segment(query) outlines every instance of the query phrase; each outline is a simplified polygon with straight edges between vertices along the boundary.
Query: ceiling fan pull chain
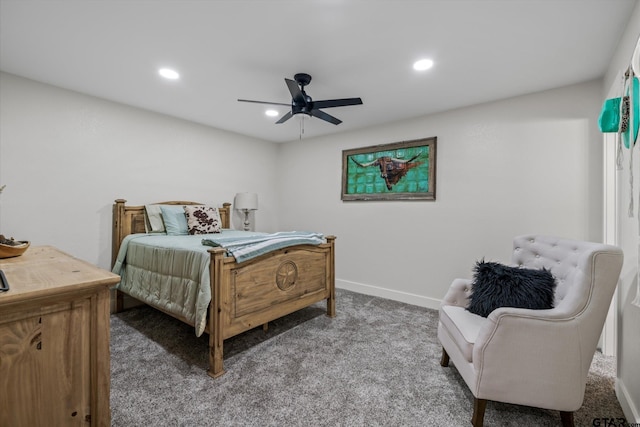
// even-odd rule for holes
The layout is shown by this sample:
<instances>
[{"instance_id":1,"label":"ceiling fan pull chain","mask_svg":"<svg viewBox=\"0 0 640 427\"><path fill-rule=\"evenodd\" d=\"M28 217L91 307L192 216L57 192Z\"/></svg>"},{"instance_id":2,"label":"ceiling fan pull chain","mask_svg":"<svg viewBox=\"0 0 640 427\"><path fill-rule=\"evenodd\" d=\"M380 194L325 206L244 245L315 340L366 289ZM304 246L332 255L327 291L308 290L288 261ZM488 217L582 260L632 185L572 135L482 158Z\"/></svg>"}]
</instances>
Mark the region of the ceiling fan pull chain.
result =
<instances>
[{"instance_id":1,"label":"ceiling fan pull chain","mask_svg":"<svg viewBox=\"0 0 640 427\"><path fill-rule=\"evenodd\" d=\"M306 118L304 114L300 114L300 134L299 139L301 140L304 133L304 122L305 118Z\"/></svg>"}]
</instances>

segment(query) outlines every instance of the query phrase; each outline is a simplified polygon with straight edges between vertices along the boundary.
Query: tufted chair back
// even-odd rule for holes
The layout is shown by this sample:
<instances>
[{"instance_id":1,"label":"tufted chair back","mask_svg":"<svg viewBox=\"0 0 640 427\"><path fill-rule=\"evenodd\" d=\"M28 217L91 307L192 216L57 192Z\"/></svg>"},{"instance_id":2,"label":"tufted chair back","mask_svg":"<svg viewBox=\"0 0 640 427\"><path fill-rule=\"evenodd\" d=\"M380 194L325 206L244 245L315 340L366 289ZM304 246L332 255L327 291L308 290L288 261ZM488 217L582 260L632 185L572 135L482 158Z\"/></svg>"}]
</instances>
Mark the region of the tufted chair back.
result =
<instances>
[{"instance_id":1,"label":"tufted chair back","mask_svg":"<svg viewBox=\"0 0 640 427\"><path fill-rule=\"evenodd\" d=\"M587 274L584 270L590 260L585 256L591 243L564 239L548 236L525 235L514 238L512 261L515 266L538 269L545 268L551 271L557 282L554 307L561 306L566 297L573 291L574 294L583 293L575 287L580 287L580 282L584 282L588 279Z\"/></svg>"},{"instance_id":2,"label":"tufted chair back","mask_svg":"<svg viewBox=\"0 0 640 427\"><path fill-rule=\"evenodd\" d=\"M602 328L597 326L604 323L617 282L611 280L605 281L597 279L606 276L604 260L600 260L599 267L596 255L605 256L607 248L604 244L566 239L550 236L524 235L515 238L512 259L514 265L537 269L545 268L551 271L557 282L553 314L567 318L571 317L578 321L579 329L583 332L582 341L584 354L595 352ZM586 377L592 359L587 357L583 362L583 372ZM618 263L610 263L611 269L615 269ZM621 263L621 252L618 256Z\"/></svg>"}]
</instances>

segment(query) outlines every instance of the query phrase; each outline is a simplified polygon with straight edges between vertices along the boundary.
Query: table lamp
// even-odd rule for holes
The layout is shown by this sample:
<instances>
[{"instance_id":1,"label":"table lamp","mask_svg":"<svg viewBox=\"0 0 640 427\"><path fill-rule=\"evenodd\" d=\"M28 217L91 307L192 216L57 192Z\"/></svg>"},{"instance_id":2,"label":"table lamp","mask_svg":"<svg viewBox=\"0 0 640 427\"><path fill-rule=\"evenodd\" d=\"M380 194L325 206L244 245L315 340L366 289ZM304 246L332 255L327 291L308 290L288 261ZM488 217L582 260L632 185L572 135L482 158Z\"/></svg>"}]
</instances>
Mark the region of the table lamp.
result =
<instances>
[{"instance_id":1,"label":"table lamp","mask_svg":"<svg viewBox=\"0 0 640 427\"><path fill-rule=\"evenodd\" d=\"M234 206L235 209L244 212L245 217L244 222L244 230L246 231L250 230L249 215L250 211L257 210L258 208L258 197L256 193L250 193L247 192L243 193L238 193L235 195Z\"/></svg>"}]
</instances>

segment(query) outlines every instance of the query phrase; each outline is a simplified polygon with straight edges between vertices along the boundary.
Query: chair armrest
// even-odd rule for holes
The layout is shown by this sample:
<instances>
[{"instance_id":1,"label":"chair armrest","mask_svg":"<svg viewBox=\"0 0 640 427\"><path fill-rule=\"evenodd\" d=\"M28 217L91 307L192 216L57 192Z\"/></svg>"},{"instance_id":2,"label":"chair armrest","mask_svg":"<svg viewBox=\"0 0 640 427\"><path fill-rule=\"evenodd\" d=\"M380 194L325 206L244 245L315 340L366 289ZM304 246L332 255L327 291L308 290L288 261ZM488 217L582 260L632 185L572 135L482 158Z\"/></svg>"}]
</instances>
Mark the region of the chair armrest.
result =
<instances>
[{"instance_id":1,"label":"chair armrest","mask_svg":"<svg viewBox=\"0 0 640 427\"><path fill-rule=\"evenodd\" d=\"M582 403L586 373L583 367L585 363L590 364L592 355L582 354L581 347L581 338L578 324L573 317L555 309L545 310L533 310L508 307L503 307L493 311L479 332L474 346L472 360L478 378L474 395L480 398L569 411L577 410ZM514 396L527 396L526 401L514 401Z\"/></svg>"},{"instance_id":2,"label":"chair armrest","mask_svg":"<svg viewBox=\"0 0 640 427\"><path fill-rule=\"evenodd\" d=\"M578 326L573 316L569 316L558 309L536 310L511 307L499 307L488 315L487 320L480 330L476 339L474 352L474 361L482 359L482 355L486 353L492 346L499 346L501 352L508 348L510 352L518 348L544 347L558 343L566 351L568 343L567 339L569 335L578 338ZM568 341L577 341L573 338ZM479 358L475 357L477 351Z\"/></svg>"},{"instance_id":3,"label":"chair armrest","mask_svg":"<svg viewBox=\"0 0 640 427\"><path fill-rule=\"evenodd\" d=\"M550 309L530 309L511 307L498 307L486 317L493 320L491 321L499 322L501 317L512 316L542 321L566 321L574 318L574 315L570 314L558 307Z\"/></svg>"},{"instance_id":4,"label":"chair armrest","mask_svg":"<svg viewBox=\"0 0 640 427\"><path fill-rule=\"evenodd\" d=\"M450 305L462 307L467 307L469 303L469 298L472 292L471 283L472 285L472 280L466 279L454 279L449 289L443 299L441 303L442 306L446 305Z\"/></svg>"}]
</instances>

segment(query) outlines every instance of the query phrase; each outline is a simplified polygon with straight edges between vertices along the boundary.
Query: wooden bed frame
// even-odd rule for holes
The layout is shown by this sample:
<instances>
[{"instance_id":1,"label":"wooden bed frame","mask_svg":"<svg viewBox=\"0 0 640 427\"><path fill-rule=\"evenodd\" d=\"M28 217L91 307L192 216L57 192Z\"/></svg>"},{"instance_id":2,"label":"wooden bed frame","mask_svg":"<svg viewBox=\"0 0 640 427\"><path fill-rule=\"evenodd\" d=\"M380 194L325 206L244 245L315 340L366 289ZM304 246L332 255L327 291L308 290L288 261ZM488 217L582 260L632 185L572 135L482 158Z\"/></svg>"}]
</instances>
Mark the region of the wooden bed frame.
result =
<instances>
[{"instance_id":1,"label":"wooden bed frame","mask_svg":"<svg viewBox=\"0 0 640 427\"><path fill-rule=\"evenodd\" d=\"M335 317L335 236L326 236L326 243L319 245L300 245L278 250L239 264L221 248L208 249L211 258L210 263L211 302L209 306L206 331L209 335L209 375L215 378L223 374L223 341L229 338L323 300L327 300L327 316ZM115 261L122 241L129 234L145 232L144 206L127 206L125 199L116 199L113 208L112 265ZM230 228L230 203L225 203L219 209L223 228ZM201 205L201 203L185 201L169 201L155 204L188 205ZM116 310L122 310L122 290L116 296ZM165 312L189 324L186 319Z\"/></svg>"}]
</instances>

